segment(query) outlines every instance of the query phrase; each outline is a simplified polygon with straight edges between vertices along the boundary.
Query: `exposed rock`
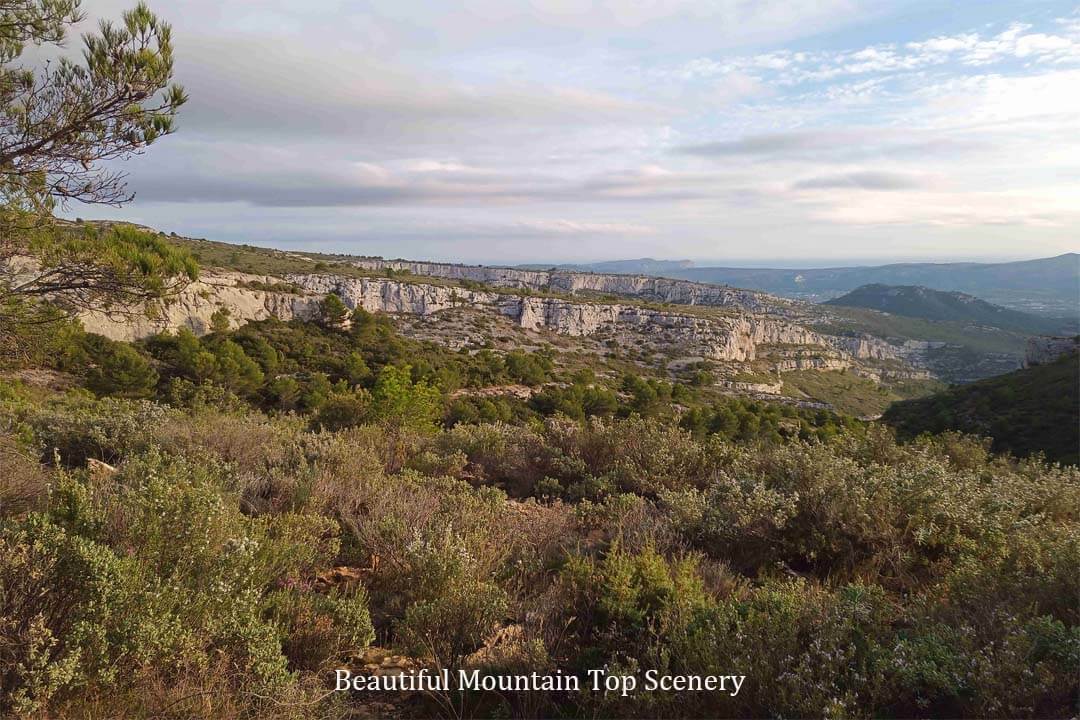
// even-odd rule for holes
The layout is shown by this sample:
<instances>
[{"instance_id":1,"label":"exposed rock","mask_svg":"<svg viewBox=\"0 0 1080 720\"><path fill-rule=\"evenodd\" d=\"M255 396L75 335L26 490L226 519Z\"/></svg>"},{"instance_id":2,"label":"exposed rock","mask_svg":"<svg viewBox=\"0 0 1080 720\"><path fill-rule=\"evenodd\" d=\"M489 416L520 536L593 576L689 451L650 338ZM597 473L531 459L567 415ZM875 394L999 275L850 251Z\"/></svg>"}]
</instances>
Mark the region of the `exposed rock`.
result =
<instances>
[{"instance_id":1,"label":"exposed rock","mask_svg":"<svg viewBox=\"0 0 1080 720\"><path fill-rule=\"evenodd\" d=\"M1047 336L1036 336L1028 339L1025 354L1024 367L1028 367L1052 363L1063 355L1080 352L1080 336L1065 337Z\"/></svg>"},{"instance_id":2,"label":"exposed rock","mask_svg":"<svg viewBox=\"0 0 1080 720\"><path fill-rule=\"evenodd\" d=\"M828 340L830 344L857 359L864 360L881 360L896 359L901 356L901 352L893 345L878 338L866 335L857 336L829 336Z\"/></svg>"},{"instance_id":3,"label":"exposed rock","mask_svg":"<svg viewBox=\"0 0 1080 720\"><path fill-rule=\"evenodd\" d=\"M186 327L198 335L209 332L212 315L221 308L227 308L234 322L242 323L274 317L284 320L296 318L308 320L317 316L321 297L254 289L243 286L251 281L274 282L277 278L236 273L205 274L200 280L192 283L162 308L154 313L117 319L101 312L84 312L80 318L86 330L117 340L129 341L168 330L173 331Z\"/></svg>"},{"instance_id":4,"label":"exposed rock","mask_svg":"<svg viewBox=\"0 0 1080 720\"><path fill-rule=\"evenodd\" d=\"M773 363L774 368L780 372L788 372L800 370L842 370L852 367L853 364L849 358L836 356L810 355L799 354L788 357L776 359Z\"/></svg>"},{"instance_id":5,"label":"exposed rock","mask_svg":"<svg viewBox=\"0 0 1080 720\"><path fill-rule=\"evenodd\" d=\"M536 271L511 268L399 260L365 259L353 262L356 267L368 270L404 271L415 275L473 281L497 287L506 287L577 294L583 292L624 295L664 303L729 307L755 312L782 312L793 305L790 301L765 293L733 288L727 286L649 276L561 271Z\"/></svg>"},{"instance_id":6,"label":"exposed rock","mask_svg":"<svg viewBox=\"0 0 1080 720\"><path fill-rule=\"evenodd\" d=\"M744 361L755 359L758 344L771 343L826 346L828 342L821 336L798 325L752 315L708 318L632 305L569 301L559 298L524 296L380 278L351 278L333 275L289 275L288 280L316 295L335 293L350 307L359 307L369 311L428 315L465 304L473 306L489 306L527 330L548 330L569 336L590 336L604 329L621 328L646 333L663 333L670 344L685 347L695 354L718 360Z\"/></svg>"},{"instance_id":7,"label":"exposed rock","mask_svg":"<svg viewBox=\"0 0 1080 720\"><path fill-rule=\"evenodd\" d=\"M112 465L93 458L87 458L86 465L92 476L107 477L114 475L118 472L117 468Z\"/></svg>"},{"instance_id":8,"label":"exposed rock","mask_svg":"<svg viewBox=\"0 0 1080 720\"><path fill-rule=\"evenodd\" d=\"M86 329L115 339L132 340L154 333L186 327L198 334L208 332L214 312L225 307L237 323L273 318L284 320L317 318L321 299L330 292L339 296L347 307L426 318L457 308L468 308L506 317L526 331L547 331L567 336L604 338L651 352L670 352L721 361L746 362L759 358L761 345L799 347L798 352L781 353L778 369L838 369L851 366L851 359L895 359L908 353L888 343L870 337L842 338L825 336L778 316L751 312L759 295L717 286L649 278L581 273L542 273L504 269L480 268L495 271L502 282L567 281L576 289L601 287L630 294L660 292L685 304L732 303L740 312L703 314L631 304L588 301L465 288L387 278L353 277L330 274L295 274L285 277L297 292L258 289L258 285L269 286L279 279L232 273L210 274L187 288L158 315L120 323L99 313L82 316ZM471 266L438 266L464 271Z\"/></svg>"},{"instance_id":9,"label":"exposed rock","mask_svg":"<svg viewBox=\"0 0 1080 720\"><path fill-rule=\"evenodd\" d=\"M783 388L783 383L782 379L778 379L775 383L752 383L727 380L723 380L717 383L721 387L743 394L774 395L781 395Z\"/></svg>"},{"instance_id":10,"label":"exposed rock","mask_svg":"<svg viewBox=\"0 0 1080 720\"><path fill-rule=\"evenodd\" d=\"M485 398L510 396L520 399L529 399L535 392L533 388L523 385L512 384L508 385L491 386L482 388L463 388L455 391L450 394L451 399L462 397L481 397Z\"/></svg>"}]
</instances>

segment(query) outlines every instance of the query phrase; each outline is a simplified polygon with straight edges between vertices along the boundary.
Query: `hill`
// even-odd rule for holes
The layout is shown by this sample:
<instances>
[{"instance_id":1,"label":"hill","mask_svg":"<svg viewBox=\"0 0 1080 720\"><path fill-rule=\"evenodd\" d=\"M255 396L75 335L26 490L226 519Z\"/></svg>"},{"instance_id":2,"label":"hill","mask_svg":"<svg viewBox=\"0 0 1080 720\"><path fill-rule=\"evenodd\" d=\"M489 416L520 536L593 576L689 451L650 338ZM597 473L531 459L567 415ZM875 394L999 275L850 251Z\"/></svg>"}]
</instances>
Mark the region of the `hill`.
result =
<instances>
[{"instance_id":1,"label":"hill","mask_svg":"<svg viewBox=\"0 0 1080 720\"><path fill-rule=\"evenodd\" d=\"M1049 364L1032 367L958 387L924 398L894 403L883 415L882 420L896 429L902 438L910 438L925 432L936 433L953 430L990 437L996 452L1008 451L1022 457L1042 450L1049 459L1072 464L1080 463L1080 441L1078 437L1080 418L1080 355L1072 353Z\"/></svg>"},{"instance_id":2,"label":"hill","mask_svg":"<svg viewBox=\"0 0 1080 720\"><path fill-rule=\"evenodd\" d=\"M174 239L199 255L205 272L146 326L127 318L110 326L133 340L111 339L73 321L45 328L37 353L0 372L0 596L4 668L0 716L39 717L645 717L811 717L856 708L856 714L933 717L1067 715L1076 695L1074 639L1080 469L993 457L981 440L949 434L900 444L888 428L839 413L870 414L930 380L887 353L903 347L848 334L827 339L779 315L741 311L757 294L656 278L538 273L448 264L385 262ZM589 667L628 667L645 677L729 667L776 684L748 683L744 692L568 692L540 687L521 705L480 685L404 693L333 692L342 667L364 688L399 671L515 677L557 662L576 679ZM1001 406L1028 408L1011 419L1037 439L1050 421L1065 438L1066 391L1024 387ZM781 309L821 318L865 314L890 338L901 325L959 326L865 310L783 301ZM670 291L677 305L642 300L641 288ZM1029 669L1038 682L1016 700L1019 674ZM639 294L596 299L596 286Z\"/></svg>"},{"instance_id":3,"label":"hill","mask_svg":"<svg viewBox=\"0 0 1080 720\"><path fill-rule=\"evenodd\" d=\"M1034 334L1068 334L1074 330L1075 323L1062 319L1055 319L1021 312L990 303L968 294L935 290L921 286L896 286L870 283L825 303L830 305L871 309L898 315L936 321L959 322Z\"/></svg>"},{"instance_id":4,"label":"hill","mask_svg":"<svg viewBox=\"0 0 1080 720\"><path fill-rule=\"evenodd\" d=\"M1006 263L911 263L870 266L805 269L694 267L665 271L671 277L746 287L791 297L817 301L832 298L867 284L917 285L937 290L964 292L1013 309L1045 315L1075 317L1080 313L1075 299L1080 295L1080 254L1068 253L1056 257Z\"/></svg>"},{"instance_id":5,"label":"hill","mask_svg":"<svg viewBox=\"0 0 1080 720\"><path fill-rule=\"evenodd\" d=\"M575 264L528 264L515 266L521 269L534 270L545 270L553 267L562 270L597 273L637 274L660 275L676 272L692 267L692 261L686 260L658 260L651 258L634 259Z\"/></svg>"}]
</instances>

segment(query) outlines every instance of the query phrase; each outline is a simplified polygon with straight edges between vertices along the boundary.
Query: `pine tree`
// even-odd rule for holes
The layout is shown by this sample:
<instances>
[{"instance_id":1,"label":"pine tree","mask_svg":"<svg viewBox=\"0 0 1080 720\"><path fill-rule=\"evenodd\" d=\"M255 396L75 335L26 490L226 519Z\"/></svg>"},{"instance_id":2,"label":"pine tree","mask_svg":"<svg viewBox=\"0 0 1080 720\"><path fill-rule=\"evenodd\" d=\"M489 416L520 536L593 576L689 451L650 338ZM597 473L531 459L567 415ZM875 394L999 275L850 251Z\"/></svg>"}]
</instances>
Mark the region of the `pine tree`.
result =
<instances>
[{"instance_id":1,"label":"pine tree","mask_svg":"<svg viewBox=\"0 0 1080 720\"><path fill-rule=\"evenodd\" d=\"M34 71L19 61L27 47L63 43L69 27L82 19L81 0L0 0L0 349L28 342L45 317L61 318L89 309L118 313L146 311L147 303L173 294L198 275L193 259L151 232L119 224L103 228L91 223L61 223L52 216L57 206L72 201L118 206L132 199L123 174L106 164L142 153L151 144L174 131L174 117L187 98L182 88L172 82L174 60L170 27L140 3L117 24L102 21L98 33L85 35L81 62L62 58Z\"/></svg>"}]
</instances>

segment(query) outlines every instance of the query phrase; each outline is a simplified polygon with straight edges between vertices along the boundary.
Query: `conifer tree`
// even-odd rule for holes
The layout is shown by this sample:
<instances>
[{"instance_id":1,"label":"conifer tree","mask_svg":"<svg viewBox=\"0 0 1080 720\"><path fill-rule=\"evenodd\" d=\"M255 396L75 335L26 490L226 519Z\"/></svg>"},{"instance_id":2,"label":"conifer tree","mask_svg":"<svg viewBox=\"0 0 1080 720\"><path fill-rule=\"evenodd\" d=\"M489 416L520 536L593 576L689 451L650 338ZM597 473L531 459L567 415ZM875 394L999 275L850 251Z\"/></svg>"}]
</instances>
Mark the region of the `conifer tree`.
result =
<instances>
[{"instance_id":1,"label":"conifer tree","mask_svg":"<svg viewBox=\"0 0 1080 720\"><path fill-rule=\"evenodd\" d=\"M82 20L81 0L0 0L0 348L20 346L41 325L89 308L115 313L144 311L148 302L173 294L198 275L191 257L150 232L127 226L99 227L89 223L62 223L52 216L56 208L71 201L119 206L132 199L123 175L113 163L143 152L151 144L174 131L175 114L187 99L182 88L172 82L174 61L171 28L141 3L123 15L121 23L102 22L97 33L84 35L81 60L61 58L33 67L22 59L27 47L63 44L72 26Z\"/></svg>"}]
</instances>

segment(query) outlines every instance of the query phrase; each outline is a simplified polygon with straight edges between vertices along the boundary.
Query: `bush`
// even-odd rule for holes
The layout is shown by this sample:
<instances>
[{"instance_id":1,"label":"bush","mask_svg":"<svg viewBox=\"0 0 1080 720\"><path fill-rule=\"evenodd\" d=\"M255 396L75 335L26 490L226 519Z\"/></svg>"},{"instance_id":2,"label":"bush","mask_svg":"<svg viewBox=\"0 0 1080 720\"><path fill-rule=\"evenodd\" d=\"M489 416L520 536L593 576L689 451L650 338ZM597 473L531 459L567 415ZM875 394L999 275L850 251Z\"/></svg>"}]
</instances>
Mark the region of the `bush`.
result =
<instances>
[{"instance_id":1,"label":"bush","mask_svg":"<svg viewBox=\"0 0 1080 720\"><path fill-rule=\"evenodd\" d=\"M213 465L201 466L152 454L126 462L114 478L62 476L46 511L3 529L0 593L4 637L18 642L5 643L0 665L8 707L21 712L47 708L58 709L103 689L130 687L145 667L168 668L179 675L206 674L217 667L217 657L229 657L231 686L264 695L280 692L292 684L279 638L284 633L288 644L297 642L298 623L282 627L267 619L266 592L273 587L301 582L337 554L336 525L325 518L287 514L269 518L247 518L225 488L231 483L226 471ZM372 637L363 594L350 597L329 596L315 607L333 627L333 641L327 640L327 654L363 647Z\"/></svg>"},{"instance_id":2,"label":"bush","mask_svg":"<svg viewBox=\"0 0 1080 720\"><path fill-rule=\"evenodd\" d=\"M952 433L900 443L882 427L757 403L719 403L675 423L656 401L625 417L539 418L521 402L507 403L509 422L436 427L440 384L509 376L500 355L432 363L420 355L410 370L383 361L397 353L382 321L358 313L349 333L269 323L227 333L252 361L279 374L259 388L258 401L272 407L271 386L314 415L257 411L227 388L173 373L180 357L212 356L221 338L158 338L153 352L178 406L0 383L0 670L0 712L53 716L290 717L356 713L355 700L343 692L322 701L331 667L354 662L371 641L452 668L522 673L607 667L610 672L747 675L739 693L487 694L393 701L399 714L481 716L698 717L1067 716L1074 711L1080 650L1080 470L992 454L987 442ZM379 372L372 388L351 384L345 373L351 351ZM680 392L640 378L625 382L642 395ZM580 372L563 392L574 400L598 380ZM377 391L381 406L336 407ZM487 413L479 397L455 406ZM119 467L80 469L92 457Z\"/></svg>"},{"instance_id":3,"label":"bush","mask_svg":"<svg viewBox=\"0 0 1080 720\"><path fill-rule=\"evenodd\" d=\"M88 335L85 344L90 363L86 378L86 386L99 396L108 395L133 398L150 396L158 383L158 375L146 357L131 345L112 341L100 336Z\"/></svg>"}]
</instances>

